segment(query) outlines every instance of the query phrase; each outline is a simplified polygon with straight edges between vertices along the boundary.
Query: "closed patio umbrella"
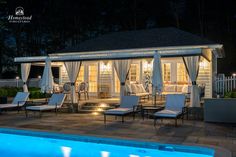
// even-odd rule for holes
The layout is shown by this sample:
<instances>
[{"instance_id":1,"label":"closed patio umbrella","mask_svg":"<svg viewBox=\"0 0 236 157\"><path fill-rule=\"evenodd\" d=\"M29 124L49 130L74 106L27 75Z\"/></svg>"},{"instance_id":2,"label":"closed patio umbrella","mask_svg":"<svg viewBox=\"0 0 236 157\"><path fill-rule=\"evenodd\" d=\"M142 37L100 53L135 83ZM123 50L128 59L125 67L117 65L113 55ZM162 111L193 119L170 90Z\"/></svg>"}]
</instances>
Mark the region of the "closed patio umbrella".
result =
<instances>
[{"instance_id":1,"label":"closed patio umbrella","mask_svg":"<svg viewBox=\"0 0 236 157\"><path fill-rule=\"evenodd\" d=\"M161 57L159 53L157 52L159 51L155 51L153 64L153 68L152 83L152 94L154 97L155 98L154 101L155 107L156 105L156 93L161 94L163 86L162 72L161 61Z\"/></svg>"},{"instance_id":2,"label":"closed patio umbrella","mask_svg":"<svg viewBox=\"0 0 236 157\"><path fill-rule=\"evenodd\" d=\"M44 93L52 93L53 91L53 87L54 83L53 78L51 67L51 61L49 57L47 57L45 61L45 65L42 78L41 81L40 88L41 86L41 92Z\"/></svg>"}]
</instances>

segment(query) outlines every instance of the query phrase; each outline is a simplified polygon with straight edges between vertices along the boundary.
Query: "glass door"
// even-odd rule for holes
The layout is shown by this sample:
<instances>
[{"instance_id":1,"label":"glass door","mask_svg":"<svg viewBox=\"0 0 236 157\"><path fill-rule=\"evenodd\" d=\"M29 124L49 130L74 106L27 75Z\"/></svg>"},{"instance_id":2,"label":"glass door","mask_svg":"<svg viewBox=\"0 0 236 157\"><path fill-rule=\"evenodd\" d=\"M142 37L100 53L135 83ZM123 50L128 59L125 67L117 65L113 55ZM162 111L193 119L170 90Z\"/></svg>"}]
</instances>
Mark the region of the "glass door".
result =
<instances>
[{"instance_id":1,"label":"glass door","mask_svg":"<svg viewBox=\"0 0 236 157\"><path fill-rule=\"evenodd\" d=\"M97 64L91 64L93 65L89 65L88 68L88 76L89 88L89 92L97 92L97 87L98 89L97 85L98 75L98 68Z\"/></svg>"}]
</instances>

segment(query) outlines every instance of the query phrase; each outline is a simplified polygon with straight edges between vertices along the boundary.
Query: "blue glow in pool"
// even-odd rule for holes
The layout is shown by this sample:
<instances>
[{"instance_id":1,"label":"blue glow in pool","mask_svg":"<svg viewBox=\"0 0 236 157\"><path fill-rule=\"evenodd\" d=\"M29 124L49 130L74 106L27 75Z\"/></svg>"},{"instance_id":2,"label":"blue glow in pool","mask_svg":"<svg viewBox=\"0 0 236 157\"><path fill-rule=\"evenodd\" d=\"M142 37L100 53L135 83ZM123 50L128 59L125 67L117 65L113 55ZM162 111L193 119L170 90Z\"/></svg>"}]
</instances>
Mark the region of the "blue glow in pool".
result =
<instances>
[{"instance_id":1,"label":"blue glow in pool","mask_svg":"<svg viewBox=\"0 0 236 157\"><path fill-rule=\"evenodd\" d=\"M114 139L85 136L70 135L50 133L8 129L0 129L0 156L3 157L214 157L214 150L208 148L177 145L162 144L151 142L144 142Z\"/></svg>"}]
</instances>

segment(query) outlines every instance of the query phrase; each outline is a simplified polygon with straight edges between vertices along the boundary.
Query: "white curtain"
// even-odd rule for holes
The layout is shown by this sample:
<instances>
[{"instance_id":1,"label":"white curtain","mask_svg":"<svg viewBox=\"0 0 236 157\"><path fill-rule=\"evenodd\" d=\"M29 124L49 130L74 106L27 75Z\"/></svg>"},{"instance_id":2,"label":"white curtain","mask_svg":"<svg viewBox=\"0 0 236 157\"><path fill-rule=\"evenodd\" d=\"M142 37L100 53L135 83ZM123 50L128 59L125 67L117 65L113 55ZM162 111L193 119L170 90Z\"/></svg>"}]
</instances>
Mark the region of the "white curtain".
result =
<instances>
[{"instance_id":1,"label":"white curtain","mask_svg":"<svg viewBox=\"0 0 236 157\"><path fill-rule=\"evenodd\" d=\"M47 57L45 61L45 65L44 69L43 74L40 85L41 87L41 92L44 93L52 93L53 91L54 82L52 72L51 65L51 61L49 57Z\"/></svg>"},{"instance_id":2,"label":"white curtain","mask_svg":"<svg viewBox=\"0 0 236 157\"><path fill-rule=\"evenodd\" d=\"M31 64L32 63L22 63L21 66L21 76L23 83L23 90L24 92L28 92L28 88L26 83L30 72Z\"/></svg>"},{"instance_id":3,"label":"white curtain","mask_svg":"<svg viewBox=\"0 0 236 157\"><path fill-rule=\"evenodd\" d=\"M113 61L113 64L118 77L120 81L120 99L121 101L121 97L124 96L125 84L129 71L131 63L131 61L129 60L117 60Z\"/></svg>"},{"instance_id":4,"label":"white curtain","mask_svg":"<svg viewBox=\"0 0 236 157\"><path fill-rule=\"evenodd\" d=\"M72 103L77 103L78 101L78 99L76 93L75 84L77 77L79 73L82 62L80 61L75 61L77 62L73 61L75 62L64 62L64 64L66 68L69 79L71 83L71 99Z\"/></svg>"},{"instance_id":5,"label":"white curtain","mask_svg":"<svg viewBox=\"0 0 236 157\"><path fill-rule=\"evenodd\" d=\"M198 76L199 70L199 66L200 56L191 56L187 57L183 57L183 60L187 71L192 83L191 91L190 102L190 106L193 107L200 107L200 100L199 93L199 89L196 82Z\"/></svg>"}]
</instances>

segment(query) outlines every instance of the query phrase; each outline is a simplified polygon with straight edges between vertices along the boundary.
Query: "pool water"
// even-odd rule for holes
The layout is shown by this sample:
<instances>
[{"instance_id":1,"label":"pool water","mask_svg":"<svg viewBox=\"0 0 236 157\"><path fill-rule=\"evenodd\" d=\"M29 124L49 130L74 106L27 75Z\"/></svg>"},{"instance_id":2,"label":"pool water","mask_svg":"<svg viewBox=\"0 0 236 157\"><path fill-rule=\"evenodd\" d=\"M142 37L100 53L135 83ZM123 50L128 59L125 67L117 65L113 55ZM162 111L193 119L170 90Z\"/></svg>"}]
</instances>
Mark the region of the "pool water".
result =
<instances>
[{"instance_id":1,"label":"pool water","mask_svg":"<svg viewBox=\"0 0 236 157\"><path fill-rule=\"evenodd\" d=\"M212 149L202 147L198 147L174 145L170 145L147 142L131 141L105 138L101 138L85 136L81 136L60 134L47 133L27 131L7 129L0 129L0 156L3 157L214 157L214 150Z\"/></svg>"}]
</instances>

